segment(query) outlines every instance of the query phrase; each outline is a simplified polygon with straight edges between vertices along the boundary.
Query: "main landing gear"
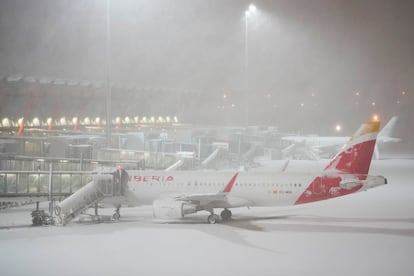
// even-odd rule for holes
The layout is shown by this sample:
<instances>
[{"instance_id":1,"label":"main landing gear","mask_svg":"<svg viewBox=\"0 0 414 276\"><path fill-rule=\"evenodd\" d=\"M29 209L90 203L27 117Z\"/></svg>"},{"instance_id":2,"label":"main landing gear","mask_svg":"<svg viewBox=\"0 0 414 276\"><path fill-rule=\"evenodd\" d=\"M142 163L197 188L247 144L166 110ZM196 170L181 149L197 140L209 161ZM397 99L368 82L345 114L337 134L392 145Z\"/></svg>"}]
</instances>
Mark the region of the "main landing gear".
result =
<instances>
[{"instance_id":1,"label":"main landing gear","mask_svg":"<svg viewBox=\"0 0 414 276\"><path fill-rule=\"evenodd\" d=\"M221 213L221 217L223 221L225 221L230 220L232 216L232 212L230 210L226 209L224 209Z\"/></svg>"},{"instance_id":2,"label":"main landing gear","mask_svg":"<svg viewBox=\"0 0 414 276\"><path fill-rule=\"evenodd\" d=\"M220 216L223 221L226 221L230 220L232 216L232 212L229 210L225 208L221 213ZM210 210L211 215L209 216L207 220L209 224L214 224L218 222L219 220L219 216L213 213L215 212L211 211Z\"/></svg>"}]
</instances>

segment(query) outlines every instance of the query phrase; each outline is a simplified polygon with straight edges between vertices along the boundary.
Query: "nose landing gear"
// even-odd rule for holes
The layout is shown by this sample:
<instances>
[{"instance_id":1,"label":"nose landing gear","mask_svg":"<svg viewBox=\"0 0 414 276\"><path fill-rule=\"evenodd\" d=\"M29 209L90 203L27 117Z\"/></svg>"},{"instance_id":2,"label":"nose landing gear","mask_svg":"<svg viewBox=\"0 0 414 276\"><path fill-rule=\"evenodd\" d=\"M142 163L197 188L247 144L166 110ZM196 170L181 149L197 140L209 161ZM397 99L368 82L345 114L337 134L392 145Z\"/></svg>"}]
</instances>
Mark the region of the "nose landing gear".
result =
<instances>
[{"instance_id":1,"label":"nose landing gear","mask_svg":"<svg viewBox=\"0 0 414 276\"><path fill-rule=\"evenodd\" d=\"M213 224L217 223L218 219L219 221L219 216L215 214L211 214L208 218L208 222L209 224Z\"/></svg>"}]
</instances>

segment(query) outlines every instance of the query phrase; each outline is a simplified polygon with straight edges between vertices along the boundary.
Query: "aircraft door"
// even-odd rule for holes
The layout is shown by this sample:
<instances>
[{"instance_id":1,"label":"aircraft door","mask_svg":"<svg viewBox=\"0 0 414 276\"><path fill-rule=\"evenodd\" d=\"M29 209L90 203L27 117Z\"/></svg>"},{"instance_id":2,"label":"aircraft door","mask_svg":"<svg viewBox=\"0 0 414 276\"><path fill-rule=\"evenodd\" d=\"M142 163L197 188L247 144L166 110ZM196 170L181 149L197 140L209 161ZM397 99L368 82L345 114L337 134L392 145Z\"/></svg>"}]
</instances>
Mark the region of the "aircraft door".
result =
<instances>
[{"instance_id":1,"label":"aircraft door","mask_svg":"<svg viewBox=\"0 0 414 276\"><path fill-rule=\"evenodd\" d=\"M129 180L129 176L127 172L123 169L121 169L121 181L120 179L121 185L121 195L125 195L125 193L127 190L127 185Z\"/></svg>"},{"instance_id":2,"label":"aircraft door","mask_svg":"<svg viewBox=\"0 0 414 276\"><path fill-rule=\"evenodd\" d=\"M129 178L128 174L124 169L120 168L118 169L117 169L114 175L114 187L113 194L114 196L125 195L125 193L127 189L127 185Z\"/></svg>"}]
</instances>

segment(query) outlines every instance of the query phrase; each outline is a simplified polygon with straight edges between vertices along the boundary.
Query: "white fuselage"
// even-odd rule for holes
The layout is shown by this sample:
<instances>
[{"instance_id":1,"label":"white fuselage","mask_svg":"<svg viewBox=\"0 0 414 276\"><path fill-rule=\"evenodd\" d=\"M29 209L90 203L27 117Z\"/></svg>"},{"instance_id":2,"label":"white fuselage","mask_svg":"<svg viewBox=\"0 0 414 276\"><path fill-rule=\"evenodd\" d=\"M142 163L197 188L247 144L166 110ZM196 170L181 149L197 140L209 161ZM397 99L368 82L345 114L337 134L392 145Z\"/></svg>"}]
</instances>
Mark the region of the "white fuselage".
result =
<instances>
[{"instance_id":1,"label":"white fuselage","mask_svg":"<svg viewBox=\"0 0 414 276\"><path fill-rule=\"evenodd\" d=\"M334 136L287 136L282 138L282 140L285 140L294 143L303 143L308 146L317 148L322 147L336 146L338 145L342 146L343 145L348 141L350 137Z\"/></svg>"},{"instance_id":2,"label":"white fuselage","mask_svg":"<svg viewBox=\"0 0 414 276\"><path fill-rule=\"evenodd\" d=\"M155 171L151 172L145 171L129 171L130 177L128 184L129 189L134 195L138 203L143 204L151 204L156 199L173 194L179 195L184 194L212 194L221 192L235 173L223 172L163 172ZM240 172L238 176L231 192L231 197L243 198L251 203L250 206L268 206L289 205L294 204L295 200L302 194L314 177L312 174L272 173L256 173Z\"/></svg>"},{"instance_id":3,"label":"white fuselage","mask_svg":"<svg viewBox=\"0 0 414 276\"><path fill-rule=\"evenodd\" d=\"M188 194L216 194L222 191L234 174L227 172L180 172L140 171L129 171L129 177L128 188L133 201L138 205L152 204L154 200L164 197L168 197L172 195L180 196ZM240 172L228 197L244 199L246 204L240 204L247 206L280 206L293 205L301 195L305 192L309 185L317 176L312 174L294 173L258 173ZM323 187L319 187L312 191L315 194L323 192L328 193L328 190L322 191Z\"/></svg>"}]
</instances>

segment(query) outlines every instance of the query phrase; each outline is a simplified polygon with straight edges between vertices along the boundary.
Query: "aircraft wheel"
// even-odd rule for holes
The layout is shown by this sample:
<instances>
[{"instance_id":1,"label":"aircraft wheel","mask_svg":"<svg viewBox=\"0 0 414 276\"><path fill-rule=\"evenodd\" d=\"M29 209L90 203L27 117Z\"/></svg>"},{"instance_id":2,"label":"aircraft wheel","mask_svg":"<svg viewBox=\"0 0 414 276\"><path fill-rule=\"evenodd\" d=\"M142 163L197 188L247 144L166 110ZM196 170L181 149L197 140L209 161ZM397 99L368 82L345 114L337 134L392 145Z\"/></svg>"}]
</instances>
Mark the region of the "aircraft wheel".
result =
<instances>
[{"instance_id":1,"label":"aircraft wheel","mask_svg":"<svg viewBox=\"0 0 414 276\"><path fill-rule=\"evenodd\" d=\"M209 224L213 224L218 223L216 222L220 219L219 218L217 215L213 214L208 217L208 222Z\"/></svg>"},{"instance_id":2,"label":"aircraft wheel","mask_svg":"<svg viewBox=\"0 0 414 276\"><path fill-rule=\"evenodd\" d=\"M231 219L232 215L232 212L230 210L226 209L224 209L221 213L221 217L223 220L227 220Z\"/></svg>"}]
</instances>

